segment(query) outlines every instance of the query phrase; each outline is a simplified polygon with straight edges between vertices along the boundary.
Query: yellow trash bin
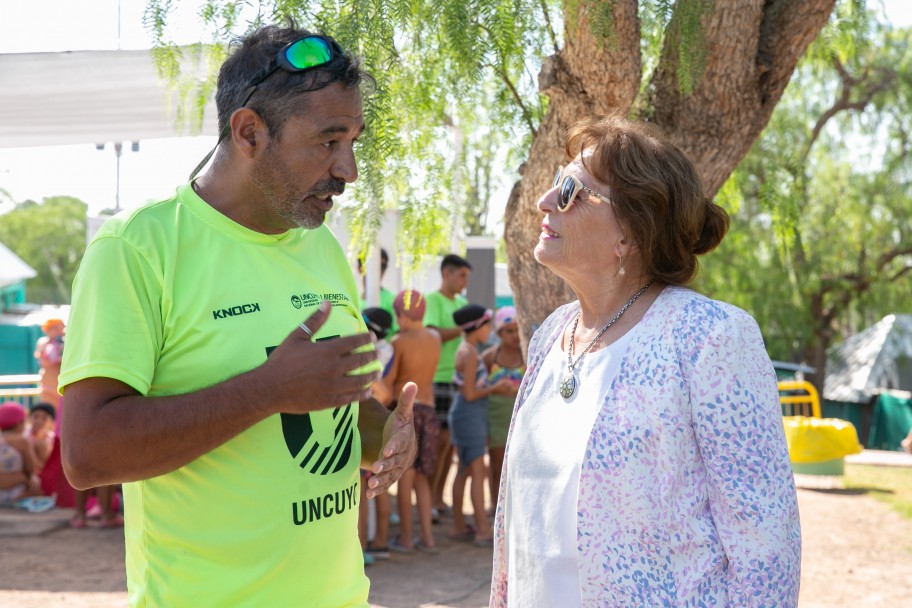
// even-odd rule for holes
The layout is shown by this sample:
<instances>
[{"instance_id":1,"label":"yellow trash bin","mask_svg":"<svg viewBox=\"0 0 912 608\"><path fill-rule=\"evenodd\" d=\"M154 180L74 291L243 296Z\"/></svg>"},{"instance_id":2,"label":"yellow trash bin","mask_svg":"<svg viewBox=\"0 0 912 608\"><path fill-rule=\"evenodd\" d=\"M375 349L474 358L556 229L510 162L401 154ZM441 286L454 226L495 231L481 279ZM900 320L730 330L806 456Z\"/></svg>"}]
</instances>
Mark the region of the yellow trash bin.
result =
<instances>
[{"instance_id":1,"label":"yellow trash bin","mask_svg":"<svg viewBox=\"0 0 912 608\"><path fill-rule=\"evenodd\" d=\"M842 475L844 470L844 456L862 452L854 425L844 420L833 418L819 418L800 416L783 417L786 439L794 473L817 475Z\"/></svg>"}]
</instances>

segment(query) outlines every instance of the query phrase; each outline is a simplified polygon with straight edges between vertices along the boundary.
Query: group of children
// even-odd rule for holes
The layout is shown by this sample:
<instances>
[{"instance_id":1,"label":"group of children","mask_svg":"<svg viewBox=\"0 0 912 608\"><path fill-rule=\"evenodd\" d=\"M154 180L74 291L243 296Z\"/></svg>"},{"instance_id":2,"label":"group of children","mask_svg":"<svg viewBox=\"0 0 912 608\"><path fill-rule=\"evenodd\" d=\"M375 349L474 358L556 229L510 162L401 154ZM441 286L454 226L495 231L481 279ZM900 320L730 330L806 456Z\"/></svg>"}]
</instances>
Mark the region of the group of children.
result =
<instances>
[{"instance_id":1,"label":"group of children","mask_svg":"<svg viewBox=\"0 0 912 608\"><path fill-rule=\"evenodd\" d=\"M43 402L32 405L28 410L20 403L11 401L0 405L0 504L15 503L25 498L40 496L44 496L40 476L53 448L55 433L54 428L56 412L53 406Z\"/></svg>"},{"instance_id":2,"label":"group of children","mask_svg":"<svg viewBox=\"0 0 912 608\"><path fill-rule=\"evenodd\" d=\"M62 470L58 420L63 401L56 391L65 340L65 322L60 319L49 319L40 326L45 335L37 340L34 355L40 367L42 401L26 407L18 402L0 403L0 505L11 505L34 511L46 510L54 507L75 508L70 524L73 528L87 528L90 520L97 519L100 528L116 528L123 525L123 518L119 511L121 501L116 486L105 486L83 491L74 490L67 481Z\"/></svg>"},{"instance_id":3,"label":"group of children","mask_svg":"<svg viewBox=\"0 0 912 608\"><path fill-rule=\"evenodd\" d=\"M38 339L34 353L40 367L41 385L41 402L26 406L14 400L0 404L0 505L15 504L26 499L45 495L40 476L51 455L54 446L58 399L56 387L63 347L64 322L59 319L49 319L40 326L45 335Z\"/></svg>"},{"instance_id":4,"label":"group of children","mask_svg":"<svg viewBox=\"0 0 912 608\"><path fill-rule=\"evenodd\" d=\"M485 547L493 545L493 535L485 500L485 484L487 480L492 504L496 504L507 433L517 391L525 368L514 307L504 307L494 312L476 304L463 304L450 313L449 324L437 318L439 310L428 314L429 298L434 308L433 297L408 288L395 296L391 313L381 308L367 308L362 312L384 367L382 379L373 386L374 398L393 409L394 399L408 381L418 385L414 409L414 422L419 452L414 467L401 478L396 491L397 509L394 515L389 495L381 495L372 500L375 517L374 535L368 539L369 504L362 499L360 530L366 565L391 553L438 552L432 528L445 514L453 514L449 537ZM443 489L455 452L458 470L452 485L452 508L442 503ZM473 525L468 524L462 509L467 484L473 513ZM441 364L446 342L452 342L449 367ZM390 538L390 518L399 520L399 534ZM440 367L451 376L449 383L440 382ZM417 515L417 535L413 518L413 494ZM399 328L390 336L393 323ZM489 469L483 456L489 454Z\"/></svg>"}]
</instances>

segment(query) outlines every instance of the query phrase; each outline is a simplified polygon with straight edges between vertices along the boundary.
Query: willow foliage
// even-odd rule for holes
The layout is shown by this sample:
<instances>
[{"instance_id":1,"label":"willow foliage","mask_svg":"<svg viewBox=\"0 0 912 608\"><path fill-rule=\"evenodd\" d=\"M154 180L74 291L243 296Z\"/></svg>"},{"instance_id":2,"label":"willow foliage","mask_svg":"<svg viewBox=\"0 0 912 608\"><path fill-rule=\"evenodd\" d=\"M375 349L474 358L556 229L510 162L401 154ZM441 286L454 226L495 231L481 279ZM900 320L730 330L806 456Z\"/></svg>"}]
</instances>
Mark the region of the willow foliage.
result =
<instances>
[{"instance_id":1,"label":"willow foliage","mask_svg":"<svg viewBox=\"0 0 912 608\"><path fill-rule=\"evenodd\" d=\"M365 68L377 77L377 90L365 99L365 121L369 128L358 147L360 178L353 188L355 204L350 214L352 232L358 242L369 243L388 207L399 209L408 254L435 252L448 248L454 228L463 223L454 203L480 190L471 183L495 172L499 178L517 178L517 168L547 107L538 94L536 76L544 56L555 51L548 20L561 21L558 3L535 0L344 0L340 1L264 0L257 3L207 0L198 15L205 29L205 44L177 48L169 38L169 21L176 8L172 0L149 0L146 11L146 25L156 41L155 57L161 76L170 82L198 119L205 100L213 95L217 68L226 55L226 42L259 26L292 17L300 27L331 34L343 46L361 57ZM180 72L188 57L204 66L205 77Z\"/></svg>"},{"instance_id":2,"label":"willow foliage","mask_svg":"<svg viewBox=\"0 0 912 608\"><path fill-rule=\"evenodd\" d=\"M616 0L204 0L200 12L201 44L179 48L170 41L169 26L177 7L175 0L147 0L146 25L156 41L155 57L162 77L170 81L188 105L186 112L200 118L204 101L214 93L216 71L226 55L226 42L254 28L292 16L302 28L325 31L363 59L365 68L377 77L377 91L365 100L365 119L368 129L358 151L361 176L353 188L352 234L367 247L386 209L398 208L406 236L400 240L410 254L435 253L447 248L453 236L463 230L490 230L491 223L465 214L480 215L497 189L491 183L508 184L518 178L518 172L549 103L538 92L537 74L545 57L560 51L564 37L584 23L606 47L616 44L612 14ZM713 11L714 0L642 0L638 5L642 57L641 94L661 62L673 65L682 94L688 95L702 76L707 50L703 41L702 20ZM851 55L853 44L864 43L857 34L866 14L864 0L841 0L834 20L815 52L823 59L835 50ZM642 93L636 105L641 115L649 115L648 95ZM193 57L200 69L189 75L184 67L186 58Z\"/></svg>"},{"instance_id":3,"label":"willow foliage","mask_svg":"<svg viewBox=\"0 0 912 608\"><path fill-rule=\"evenodd\" d=\"M907 134L912 130L912 30L894 30L852 13L863 1L840 4L839 9L796 72L766 129L715 199L732 213L732 228L720 248L707 258L702 287L750 311L763 328L767 346L774 358L801 360L816 346L820 349L875 322L888 313L908 311L912 288L912 152Z\"/></svg>"},{"instance_id":4,"label":"willow foliage","mask_svg":"<svg viewBox=\"0 0 912 608\"><path fill-rule=\"evenodd\" d=\"M174 0L148 0L145 17L156 44L154 52L160 75L170 82L184 102L179 121L200 117L205 100L214 94L215 76L232 37L290 16L302 27L326 32L363 59L365 68L377 77L378 89L365 100L365 120L369 128L358 150L361 177L353 188L355 204L350 216L353 235L362 244L370 243L386 208L398 208L409 255L446 250L456 230L490 231L491 218L482 218L497 187L518 179L518 170L547 108L547 100L538 94L537 75L544 57L561 50L566 14L572 30L578 18L584 16L599 39L613 45L612 0L260 0L256 2L205 0L198 15L203 26L201 44L182 48L172 44L168 27L177 7ZM689 15L675 33L680 84L687 93L703 69L699 19L711 5L709 0L658 0L640 3L644 56L644 81L657 65L667 27L676 11ZM181 72L189 57L199 69Z\"/></svg>"}]
</instances>

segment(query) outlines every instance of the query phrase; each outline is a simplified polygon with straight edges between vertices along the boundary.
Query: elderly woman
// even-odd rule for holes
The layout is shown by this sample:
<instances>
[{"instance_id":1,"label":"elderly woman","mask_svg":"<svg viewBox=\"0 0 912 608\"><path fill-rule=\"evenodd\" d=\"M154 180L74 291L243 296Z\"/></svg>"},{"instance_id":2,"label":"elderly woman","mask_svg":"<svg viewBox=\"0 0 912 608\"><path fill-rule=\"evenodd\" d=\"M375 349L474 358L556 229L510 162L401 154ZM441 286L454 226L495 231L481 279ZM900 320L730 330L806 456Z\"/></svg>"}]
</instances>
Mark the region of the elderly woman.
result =
<instances>
[{"instance_id":1,"label":"elderly woman","mask_svg":"<svg viewBox=\"0 0 912 608\"><path fill-rule=\"evenodd\" d=\"M633 607L682 606L787 607L797 604L800 563L800 532L796 497L783 430L775 375L755 320L738 308L703 296L685 287L697 273L697 256L716 248L729 227L726 212L706 198L698 174L683 153L647 126L612 116L580 121L570 129L567 150L571 163L561 169L538 205L544 216L535 258L568 283L579 298L551 314L530 340L527 369L513 416L495 525L495 547L491 607Z\"/></svg>"}]
</instances>

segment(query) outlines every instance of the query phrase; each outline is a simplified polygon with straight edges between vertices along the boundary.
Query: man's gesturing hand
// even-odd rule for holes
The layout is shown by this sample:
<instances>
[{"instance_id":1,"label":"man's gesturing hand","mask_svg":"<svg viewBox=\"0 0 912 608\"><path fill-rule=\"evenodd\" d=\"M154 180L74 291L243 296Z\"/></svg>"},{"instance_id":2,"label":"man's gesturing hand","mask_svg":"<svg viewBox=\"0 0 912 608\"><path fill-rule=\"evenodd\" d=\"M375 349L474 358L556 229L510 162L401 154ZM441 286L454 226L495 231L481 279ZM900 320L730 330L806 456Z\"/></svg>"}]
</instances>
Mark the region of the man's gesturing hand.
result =
<instances>
[{"instance_id":1,"label":"man's gesturing hand","mask_svg":"<svg viewBox=\"0 0 912 608\"><path fill-rule=\"evenodd\" d=\"M327 320L331 311L331 304L324 301L310 317L299 326L272 352L259 371L266 384L264 388L277 412L290 413L302 413L339 406L369 398L371 383L378 379L380 372L350 373L377 360L376 353L368 347L371 343L369 334L360 334L331 340L314 342L312 338Z\"/></svg>"},{"instance_id":2,"label":"man's gesturing hand","mask_svg":"<svg viewBox=\"0 0 912 608\"><path fill-rule=\"evenodd\" d=\"M417 453L417 446L413 420L413 405L417 390L417 384L410 382L403 387L399 397L397 406L385 423L383 431L383 446L378 458L371 466L372 475L368 482L367 498L372 498L384 492L402 476L404 472L414 465Z\"/></svg>"}]
</instances>

